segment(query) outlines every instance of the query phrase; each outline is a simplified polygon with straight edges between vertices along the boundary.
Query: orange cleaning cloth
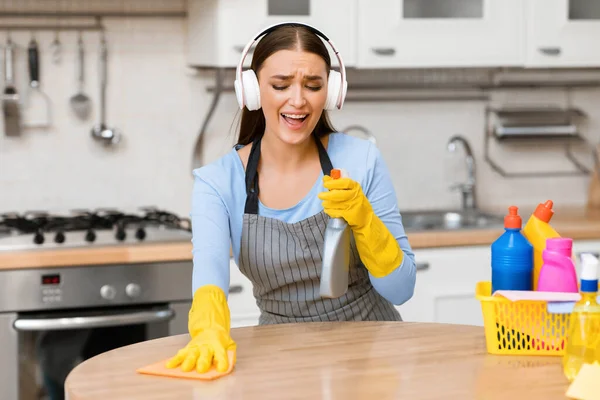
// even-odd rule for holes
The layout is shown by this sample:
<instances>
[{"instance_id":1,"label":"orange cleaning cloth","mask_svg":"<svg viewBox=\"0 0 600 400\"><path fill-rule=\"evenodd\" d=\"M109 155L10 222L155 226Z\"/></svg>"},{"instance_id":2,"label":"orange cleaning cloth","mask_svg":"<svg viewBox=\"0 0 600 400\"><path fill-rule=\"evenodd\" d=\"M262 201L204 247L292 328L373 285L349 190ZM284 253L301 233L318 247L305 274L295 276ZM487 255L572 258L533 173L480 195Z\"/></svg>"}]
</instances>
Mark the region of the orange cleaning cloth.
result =
<instances>
[{"instance_id":1,"label":"orange cleaning cloth","mask_svg":"<svg viewBox=\"0 0 600 400\"><path fill-rule=\"evenodd\" d=\"M214 365L205 373L199 373L195 370L187 372L182 371L180 367L170 369L165 367L167 360L163 360L140 368L136 370L137 373L144 374L177 378L186 379L209 380L213 380L228 374L233 370L233 366L234 352L228 350L229 364L227 371L219 372Z\"/></svg>"}]
</instances>

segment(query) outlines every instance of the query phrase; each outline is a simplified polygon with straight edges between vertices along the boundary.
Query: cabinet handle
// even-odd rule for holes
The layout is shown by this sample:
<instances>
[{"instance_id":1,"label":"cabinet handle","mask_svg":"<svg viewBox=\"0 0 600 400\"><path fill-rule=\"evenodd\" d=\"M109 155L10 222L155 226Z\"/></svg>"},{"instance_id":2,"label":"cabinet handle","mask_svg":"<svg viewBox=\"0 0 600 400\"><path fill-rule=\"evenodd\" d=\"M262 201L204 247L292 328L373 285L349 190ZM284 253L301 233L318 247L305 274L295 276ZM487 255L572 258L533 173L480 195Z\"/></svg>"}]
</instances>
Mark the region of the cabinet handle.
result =
<instances>
[{"instance_id":1,"label":"cabinet handle","mask_svg":"<svg viewBox=\"0 0 600 400\"><path fill-rule=\"evenodd\" d=\"M542 47L538 49L540 52L546 55L549 55L556 56L561 54L561 48L559 47Z\"/></svg>"},{"instance_id":2,"label":"cabinet handle","mask_svg":"<svg viewBox=\"0 0 600 400\"><path fill-rule=\"evenodd\" d=\"M234 50L241 54L243 51L245 46L236 45L232 47L235 49ZM252 54L255 48L251 47L248 52L248 54Z\"/></svg>"},{"instance_id":3,"label":"cabinet handle","mask_svg":"<svg viewBox=\"0 0 600 400\"><path fill-rule=\"evenodd\" d=\"M390 56L395 54L395 49L393 48L372 48L372 50L375 54L385 56Z\"/></svg>"},{"instance_id":4,"label":"cabinet handle","mask_svg":"<svg viewBox=\"0 0 600 400\"><path fill-rule=\"evenodd\" d=\"M235 294L240 293L244 290L243 289L242 285L232 285L234 286L230 286L229 290L229 294Z\"/></svg>"},{"instance_id":5,"label":"cabinet handle","mask_svg":"<svg viewBox=\"0 0 600 400\"><path fill-rule=\"evenodd\" d=\"M416 265L416 271L421 271L428 270L430 266L431 265L427 262L417 262Z\"/></svg>"}]
</instances>

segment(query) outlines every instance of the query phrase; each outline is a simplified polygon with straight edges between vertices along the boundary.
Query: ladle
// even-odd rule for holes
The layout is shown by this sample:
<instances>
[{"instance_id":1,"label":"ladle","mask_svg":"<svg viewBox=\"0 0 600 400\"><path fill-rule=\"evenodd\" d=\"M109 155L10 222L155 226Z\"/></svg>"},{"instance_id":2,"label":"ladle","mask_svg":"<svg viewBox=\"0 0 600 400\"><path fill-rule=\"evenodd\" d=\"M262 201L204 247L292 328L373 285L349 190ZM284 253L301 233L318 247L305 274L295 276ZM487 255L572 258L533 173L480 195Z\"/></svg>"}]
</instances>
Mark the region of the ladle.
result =
<instances>
[{"instance_id":1,"label":"ladle","mask_svg":"<svg viewBox=\"0 0 600 400\"><path fill-rule=\"evenodd\" d=\"M92 128L91 134L95 139L104 141L108 144L116 144L120 142L122 135L120 131L115 128L111 128L106 125L106 99L107 77L107 70L108 54L106 40L104 31L101 36L100 57L100 122Z\"/></svg>"}]
</instances>

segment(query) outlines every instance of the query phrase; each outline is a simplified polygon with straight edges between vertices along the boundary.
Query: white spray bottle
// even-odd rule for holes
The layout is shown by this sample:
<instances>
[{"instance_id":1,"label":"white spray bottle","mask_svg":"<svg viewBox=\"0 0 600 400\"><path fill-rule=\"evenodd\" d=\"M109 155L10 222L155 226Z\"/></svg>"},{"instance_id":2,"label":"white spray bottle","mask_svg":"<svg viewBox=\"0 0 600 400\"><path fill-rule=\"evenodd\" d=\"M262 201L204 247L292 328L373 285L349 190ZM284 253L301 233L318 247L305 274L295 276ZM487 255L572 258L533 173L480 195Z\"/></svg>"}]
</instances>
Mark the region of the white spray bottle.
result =
<instances>
[{"instance_id":1,"label":"white spray bottle","mask_svg":"<svg viewBox=\"0 0 600 400\"><path fill-rule=\"evenodd\" d=\"M336 298L345 294L348 287L348 281L350 257L350 240L351 230L347 222L342 218L330 218L327 225L324 236L324 251L323 255L320 288L320 295L324 298ZM348 176L346 170L333 169L330 176L334 179Z\"/></svg>"}]
</instances>

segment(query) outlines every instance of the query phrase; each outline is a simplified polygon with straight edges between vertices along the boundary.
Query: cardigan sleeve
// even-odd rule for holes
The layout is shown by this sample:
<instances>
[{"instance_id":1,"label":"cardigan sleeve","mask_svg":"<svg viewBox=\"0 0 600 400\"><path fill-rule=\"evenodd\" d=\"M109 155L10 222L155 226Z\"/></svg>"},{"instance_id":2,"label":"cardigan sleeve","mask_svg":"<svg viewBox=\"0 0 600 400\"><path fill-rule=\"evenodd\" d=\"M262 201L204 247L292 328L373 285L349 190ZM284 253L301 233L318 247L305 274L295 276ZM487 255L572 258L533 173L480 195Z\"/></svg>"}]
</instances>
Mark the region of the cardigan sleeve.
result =
<instances>
[{"instance_id":1,"label":"cardigan sleeve","mask_svg":"<svg viewBox=\"0 0 600 400\"><path fill-rule=\"evenodd\" d=\"M403 226L401 214L398 207L396 194L389 171L379 150L371 143L367 159L365 179L363 189L375 213L379 217L395 238L404 254L401 264L389 274L380 278L370 275L370 279L375 289L385 298L395 305L401 305L410 299L413 295L416 281L416 267L415 258Z\"/></svg>"}]
</instances>

